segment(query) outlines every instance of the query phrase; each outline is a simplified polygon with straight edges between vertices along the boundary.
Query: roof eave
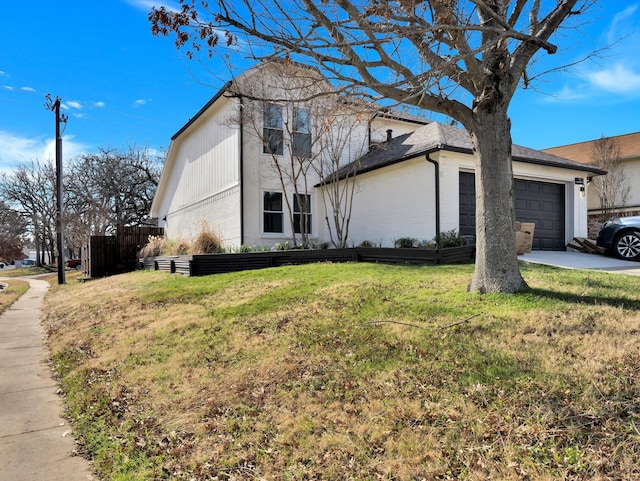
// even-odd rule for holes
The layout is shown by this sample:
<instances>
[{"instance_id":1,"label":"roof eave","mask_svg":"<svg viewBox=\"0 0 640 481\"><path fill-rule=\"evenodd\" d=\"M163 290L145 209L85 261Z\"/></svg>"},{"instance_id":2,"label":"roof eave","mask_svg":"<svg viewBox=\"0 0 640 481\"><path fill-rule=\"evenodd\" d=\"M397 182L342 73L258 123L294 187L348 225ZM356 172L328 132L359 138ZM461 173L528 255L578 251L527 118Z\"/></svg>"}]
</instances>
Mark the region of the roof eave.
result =
<instances>
[{"instance_id":1,"label":"roof eave","mask_svg":"<svg viewBox=\"0 0 640 481\"><path fill-rule=\"evenodd\" d=\"M446 145L438 145L438 146L427 148L393 160L372 166L356 170L356 175L360 175L403 162L410 159L440 151L445 151L473 155L473 149L458 146ZM532 164L587 172L596 175L604 175L607 171L586 165L579 164L575 165L568 165L558 162L549 161L542 159L533 159L529 157L515 156L512 155L512 161L522 162ZM338 181L344 180L349 175L345 174L335 179L324 180L313 187L319 187L337 180Z\"/></svg>"},{"instance_id":2,"label":"roof eave","mask_svg":"<svg viewBox=\"0 0 640 481\"><path fill-rule=\"evenodd\" d=\"M589 167L588 165L576 164L569 165L559 162L555 162L550 160L538 159L533 159L525 157L517 156L512 156L512 161L515 161L544 166L555 167L572 170L582 171L591 173L595 175L604 175L608 172L594 167Z\"/></svg>"},{"instance_id":3,"label":"roof eave","mask_svg":"<svg viewBox=\"0 0 640 481\"><path fill-rule=\"evenodd\" d=\"M228 81L206 104L175 133L171 138L172 141L176 139L179 136L201 117L213 104L229 90L233 82L232 81Z\"/></svg>"}]
</instances>

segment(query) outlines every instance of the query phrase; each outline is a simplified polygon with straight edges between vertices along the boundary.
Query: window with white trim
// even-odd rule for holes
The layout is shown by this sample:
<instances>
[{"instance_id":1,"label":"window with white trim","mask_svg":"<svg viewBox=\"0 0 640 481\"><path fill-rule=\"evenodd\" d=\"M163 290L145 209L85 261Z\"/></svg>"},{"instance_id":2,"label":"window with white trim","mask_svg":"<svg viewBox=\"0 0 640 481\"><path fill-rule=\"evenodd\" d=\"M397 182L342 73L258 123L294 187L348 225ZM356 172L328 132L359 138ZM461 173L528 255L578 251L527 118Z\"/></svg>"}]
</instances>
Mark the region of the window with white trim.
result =
<instances>
[{"instance_id":1,"label":"window with white trim","mask_svg":"<svg viewBox=\"0 0 640 481\"><path fill-rule=\"evenodd\" d=\"M297 195L293 194L293 213L294 229L295 233L301 233L312 234L311 197L309 194L303 194Z\"/></svg>"},{"instance_id":2,"label":"window with white trim","mask_svg":"<svg viewBox=\"0 0 640 481\"><path fill-rule=\"evenodd\" d=\"M283 154L283 111L282 106L270 103L265 103L263 113L263 153L281 155Z\"/></svg>"},{"instance_id":3,"label":"window with white trim","mask_svg":"<svg viewBox=\"0 0 640 481\"><path fill-rule=\"evenodd\" d=\"M281 192L265 191L263 195L263 231L266 233L283 233L283 220L284 216L283 209L283 197Z\"/></svg>"},{"instance_id":4,"label":"window with white trim","mask_svg":"<svg viewBox=\"0 0 640 481\"><path fill-rule=\"evenodd\" d=\"M311 133L310 114L308 109L300 107L294 107L293 114L292 150L293 155L297 157L311 157Z\"/></svg>"}]
</instances>

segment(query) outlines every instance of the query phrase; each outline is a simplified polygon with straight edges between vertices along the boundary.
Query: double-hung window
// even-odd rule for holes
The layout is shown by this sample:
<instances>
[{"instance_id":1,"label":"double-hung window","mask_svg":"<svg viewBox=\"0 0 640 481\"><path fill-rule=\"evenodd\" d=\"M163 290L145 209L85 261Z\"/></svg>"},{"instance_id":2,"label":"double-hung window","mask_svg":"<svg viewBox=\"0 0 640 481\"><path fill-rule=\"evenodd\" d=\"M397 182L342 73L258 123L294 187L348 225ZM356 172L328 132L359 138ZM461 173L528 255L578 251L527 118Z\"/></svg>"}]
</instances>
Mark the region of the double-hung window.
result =
<instances>
[{"instance_id":1,"label":"double-hung window","mask_svg":"<svg viewBox=\"0 0 640 481\"><path fill-rule=\"evenodd\" d=\"M263 229L265 233L283 233L283 198L281 192L265 191L263 195Z\"/></svg>"},{"instance_id":2,"label":"double-hung window","mask_svg":"<svg viewBox=\"0 0 640 481\"><path fill-rule=\"evenodd\" d=\"M293 196L293 211L294 229L295 233L301 233L312 234L311 196L307 194L293 195Z\"/></svg>"},{"instance_id":3,"label":"double-hung window","mask_svg":"<svg viewBox=\"0 0 640 481\"><path fill-rule=\"evenodd\" d=\"M263 113L263 152L268 154L283 155L283 110L281 106L271 103L265 103Z\"/></svg>"},{"instance_id":4,"label":"double-hung window","mask_svg":"<svg viewBox=\"0 0 640 481\"><path fill-rule=\"evenodd\" d=\"M292 149L293 156L306 158L311 157L311 135L310 114L308 109L294 106L293 115Z\"/></svg>"}]
</instances>

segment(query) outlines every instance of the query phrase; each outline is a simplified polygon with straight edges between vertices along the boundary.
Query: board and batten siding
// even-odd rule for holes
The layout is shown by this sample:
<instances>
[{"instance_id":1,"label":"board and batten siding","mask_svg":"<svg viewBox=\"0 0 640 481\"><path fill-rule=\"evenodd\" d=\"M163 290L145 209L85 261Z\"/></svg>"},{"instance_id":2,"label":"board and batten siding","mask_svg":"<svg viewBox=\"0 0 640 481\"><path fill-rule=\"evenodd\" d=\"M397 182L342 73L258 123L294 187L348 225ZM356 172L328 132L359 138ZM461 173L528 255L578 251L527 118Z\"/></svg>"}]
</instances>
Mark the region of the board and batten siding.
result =
<instances>
[{"instance_id":1,"label":"board and batten siding","mask_svg":"<svg viewBox=\"0 0 640 481\"><path fill-rule=\"evenodd\" d=\"M237 109L236 100L228 100L217 103L213 106L176 139L171 152L173 164L172 175L165 196L162 212L166 212L164 223L168 238L172 239L178 236L192 239L204 228L211 229L221 236L225 244L239 244L241 235L240 222L240 129L230 120Z\"/></svg>"}]
</instances>

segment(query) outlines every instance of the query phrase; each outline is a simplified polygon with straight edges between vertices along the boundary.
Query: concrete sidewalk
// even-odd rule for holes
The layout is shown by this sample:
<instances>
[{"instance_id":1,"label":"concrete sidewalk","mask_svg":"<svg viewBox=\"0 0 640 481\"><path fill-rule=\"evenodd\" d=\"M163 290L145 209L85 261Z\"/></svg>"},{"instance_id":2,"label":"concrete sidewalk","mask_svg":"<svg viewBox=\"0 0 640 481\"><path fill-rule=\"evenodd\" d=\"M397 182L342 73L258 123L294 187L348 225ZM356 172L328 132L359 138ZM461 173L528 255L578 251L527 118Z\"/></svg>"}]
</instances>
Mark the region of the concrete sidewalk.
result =
<instances>
[{"instance_id":1,"label":"concrete sidewalk","mask_svg":"<svg viewBox=\"0 0 640 481\"><path fill-rule=\"evenodd\" d=\"M62 416L64 410L62 401L56 393L58 386L46 361L49 355L40 321L42 301L49 287L48 282L29 278L30 288L22 297L0 316L0 481L85 481L95 479L91 474L90 463L84 458L71 455L75 445L70 426Z\"/></svg>"}]
</instances>

